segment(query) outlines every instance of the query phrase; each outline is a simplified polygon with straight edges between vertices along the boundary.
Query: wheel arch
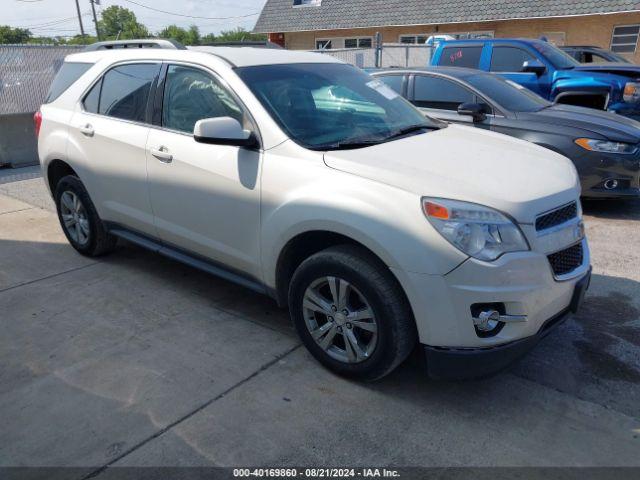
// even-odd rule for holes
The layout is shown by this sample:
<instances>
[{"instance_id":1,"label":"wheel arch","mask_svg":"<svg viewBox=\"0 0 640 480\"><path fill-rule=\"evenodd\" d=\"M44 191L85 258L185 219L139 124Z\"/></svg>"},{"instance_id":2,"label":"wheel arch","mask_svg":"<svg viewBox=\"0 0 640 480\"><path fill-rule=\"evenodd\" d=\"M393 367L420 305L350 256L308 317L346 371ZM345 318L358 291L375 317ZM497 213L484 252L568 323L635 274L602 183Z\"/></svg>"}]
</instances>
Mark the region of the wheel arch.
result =
<instances>
[{"instance_id":1,"label":"wheel arch","mask_svg":"<svg viewBox=\"0 0 640 480\"><path fill-rule=\"evenodd\" d=\"M62 178L68 175L73 175L79 177L76 171L66 162L59 159L55 159L50 161L47 167L47 183L52 195L55 195L55 190L58 183Z\"/></svg>"},{"instance_id":2,"label":"wheel arch","mask_svg":"<svg viewBox=\"0 0 640 480\"><path fill-rule=\"evenodd\" d=\"M351 236L331 230L314 229L296 234L286 242L280 251L275 266L275 288L274 295L279 305L286 306L290 281L296 269L305 259L318 252L330 247L338 245L353 245L358 247L374 261L387 267L388 263L383 258L384 254L380 255L369 246ZM398 284L405 295L402 285L392 272L390 271L394 279Z\"/></svg>"}]
</instances>

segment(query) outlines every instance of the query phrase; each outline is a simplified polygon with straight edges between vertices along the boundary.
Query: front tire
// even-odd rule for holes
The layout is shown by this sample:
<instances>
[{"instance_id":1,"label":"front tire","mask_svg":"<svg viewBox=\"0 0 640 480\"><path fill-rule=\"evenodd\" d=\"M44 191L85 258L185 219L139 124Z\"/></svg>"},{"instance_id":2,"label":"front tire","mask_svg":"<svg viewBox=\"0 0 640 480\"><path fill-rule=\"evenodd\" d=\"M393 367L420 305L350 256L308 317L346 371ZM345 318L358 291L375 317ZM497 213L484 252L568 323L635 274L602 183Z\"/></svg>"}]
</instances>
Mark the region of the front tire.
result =
<instances>
[{"instance_id":1,"label":"front tire","mask_svg":"<svg viewBox=\"0 0 640 480\"><path fill-rule=\"evenodd\" d=\"M70 175L62 178L57 184L54 196L59 220L64 233L71 245L81 254L92 257L103 255L114 249L117 242L117 238L107 233L102 221L99 217L94 205L81 181L76 176Z\"/></svg>"},{"instance_id":2,"label":"front tire","mask_svg":"<svg viewBox=\"0 0 640 480\"><path fill-rule=\"evenodd\" d=\"M289 309L296 328L305 346L318 361L331 370L341 375L367 381L379 379L392 371L410 354L416 343L417 336L414 319L408 302L399 284L385 265L362 248L351 245L342 245L328 248L309 257L296 270L291 281L289 291Z\"/></svg>"}]
</instances>

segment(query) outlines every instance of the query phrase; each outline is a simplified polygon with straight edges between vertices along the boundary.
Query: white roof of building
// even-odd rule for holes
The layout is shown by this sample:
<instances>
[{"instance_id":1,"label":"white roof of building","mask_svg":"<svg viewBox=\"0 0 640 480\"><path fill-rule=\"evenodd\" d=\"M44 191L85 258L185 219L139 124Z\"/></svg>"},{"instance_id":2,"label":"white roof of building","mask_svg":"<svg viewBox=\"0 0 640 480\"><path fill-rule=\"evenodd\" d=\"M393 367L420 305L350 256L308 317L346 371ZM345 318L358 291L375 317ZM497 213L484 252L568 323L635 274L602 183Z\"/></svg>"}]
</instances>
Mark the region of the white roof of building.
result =
<instances>
[{"instance_id":1,"label":"white roof of building","mask_svg":"<svg viewBox=\"0 0 640 480\"><path fill-rule=\"evenodd\" d=\"M156 59L161 60L202 59L204 55L214 55L237 67L265 65L295 63L342 63L330 55L301 51L295 51L280 49L270 49L250 47L206 47L190 47L186 50L163 49L157 48L122 49L88 51L69 55L65 61L94 63L104 58L111 58L115 60Z\"/></svg>"}]
</instances>

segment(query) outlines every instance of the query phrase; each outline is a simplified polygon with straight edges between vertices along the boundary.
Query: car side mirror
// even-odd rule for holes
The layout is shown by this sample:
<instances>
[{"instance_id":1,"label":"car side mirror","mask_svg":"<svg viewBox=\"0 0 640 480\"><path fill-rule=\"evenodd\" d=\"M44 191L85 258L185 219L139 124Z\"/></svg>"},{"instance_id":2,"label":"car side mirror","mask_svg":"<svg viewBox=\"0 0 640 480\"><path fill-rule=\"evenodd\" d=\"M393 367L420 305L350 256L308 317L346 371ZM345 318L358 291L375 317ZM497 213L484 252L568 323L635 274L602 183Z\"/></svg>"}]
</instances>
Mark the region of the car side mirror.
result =
<instances>
[{"instance_id":1,"label":"car side mirror","mask_svg":"<svg viewBox=\"0 0 640 480\"><path fill-rule=\"evenodd\" d=\"M522 68L522 72L533 73L540 76L546 72L546 67L543 63L537 60L524 61Z\"/></svg>"},{"instance_id":2,"label":"car side mirror","mask_svg":"<svg viewBox=\"0 0 640 480\"><path fill-rule=\"evenodd\" d=\"M480 122L486 119L485 109L482 105L475 103L464 103L459 106L457 110L459 115L469 116L473 118L474 123Z\"/></svg>"},{"instance_id":3,"label":"car side mirror","mask_svg":"<svg viewBox=\"0 0 640 480\"><path fill-rule=\"evenodd\" d=\"M243 129L241 124L236 119L229 117L217 117L215 118L206 118L197 121L194 127L193 137L197 142L209 144L226 145L245 147L252 147L257 145L257 140L253 132Z\"/></svg>"}]
</instances>

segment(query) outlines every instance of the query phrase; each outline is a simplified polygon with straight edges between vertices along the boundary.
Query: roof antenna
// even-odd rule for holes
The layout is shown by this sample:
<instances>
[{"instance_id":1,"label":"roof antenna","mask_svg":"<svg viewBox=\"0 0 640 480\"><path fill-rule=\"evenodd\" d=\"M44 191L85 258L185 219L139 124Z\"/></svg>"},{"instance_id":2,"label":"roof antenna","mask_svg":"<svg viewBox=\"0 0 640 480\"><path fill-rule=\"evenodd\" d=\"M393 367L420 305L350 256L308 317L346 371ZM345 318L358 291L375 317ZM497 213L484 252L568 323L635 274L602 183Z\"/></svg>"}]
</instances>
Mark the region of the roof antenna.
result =
<instances>
[{"instance_id":1,"label":"roof antenna","mask_svg":"<svg viewBox=\"0 0 640 480\"><path fill-rule=\"evenodd\" d=\"M543 41L548 43L549 41L546 35L541 35L539 38L539 40Z\"/></svg>"}]
</instances>

